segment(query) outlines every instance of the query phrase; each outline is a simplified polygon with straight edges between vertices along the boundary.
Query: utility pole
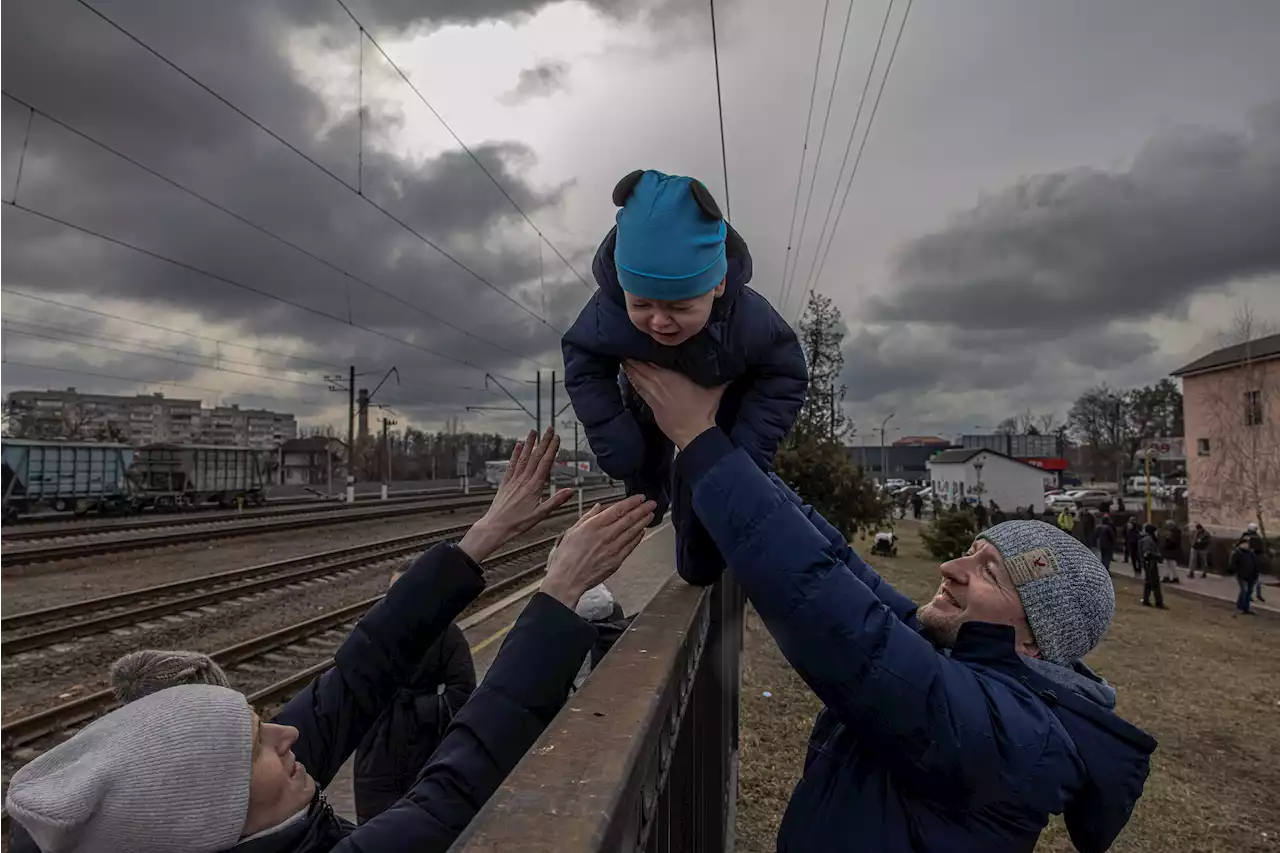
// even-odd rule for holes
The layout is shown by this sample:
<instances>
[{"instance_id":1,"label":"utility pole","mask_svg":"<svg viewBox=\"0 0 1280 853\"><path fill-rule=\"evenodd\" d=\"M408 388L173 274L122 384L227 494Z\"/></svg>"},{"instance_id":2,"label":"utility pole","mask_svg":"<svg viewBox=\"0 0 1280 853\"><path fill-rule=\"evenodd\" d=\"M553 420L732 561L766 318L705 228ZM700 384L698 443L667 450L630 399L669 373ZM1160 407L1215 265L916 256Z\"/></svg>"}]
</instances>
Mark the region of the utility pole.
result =
<instances>
[{"instance_id":1,"label":"utility pole","mask_svg":"<svg viewBox=\"0 0 1280 853\"><path fill-rule=\"evenodd\" d=\"M881 473L881 483L886 482L888 478L887 459L885 441L885 436L887 424L890 419L895 416L896 412L892 412L883 419L880 431Z\"/></svg>"},{"instance_id":2,"label":"utility pole","mask_svg":"<svg viewBox=\"0 0 1280 853\"><path fill-rule=\"evenodd\" d=\"M382 438L381 442L383 461L382 469L383 473L381 492L382 501L388 498L388 486L391 479L391 457L389 441L389 427L398 423L395 419L384 416L382 420Z\"/></svg>"},{"instance_id":3,"label":"utility pole","mask_svg":"<svg viewBox=\"0 0 1280 853\"><path fill-rule=\"evenodd\" d=\"M536 402L535 431L539 438L541 434L542 412L542 396L541 369L536 372Z\"/></svg>"},{"instance_id":4,"label":"utility pole","mask_svg":"<svg viewBox=\"0 0 1280 853\"><path fill-rule=\"evenodd\" d=\"M344 378L340 375L326 375L325 379L329 384L329 390L335 392L346 391L348 395L348 411L346 457L346 503L354 503L355 468L354 463L355 451L354 438L356 391L355 387L356 371L355 365L351 365L343 387Z\"/></svg>"}]
</instances>

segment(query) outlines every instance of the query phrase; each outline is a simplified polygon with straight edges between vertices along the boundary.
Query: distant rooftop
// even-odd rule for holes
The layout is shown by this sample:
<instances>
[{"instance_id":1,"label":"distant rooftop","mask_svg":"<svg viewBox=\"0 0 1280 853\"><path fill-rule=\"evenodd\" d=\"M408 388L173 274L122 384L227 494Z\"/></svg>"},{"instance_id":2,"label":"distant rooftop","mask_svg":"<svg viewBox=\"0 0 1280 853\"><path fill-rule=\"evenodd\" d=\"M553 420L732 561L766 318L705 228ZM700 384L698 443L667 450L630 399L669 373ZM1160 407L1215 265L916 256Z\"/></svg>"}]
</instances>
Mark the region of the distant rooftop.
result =
<instances>
[{"instance_id":1,"label":"distant rooftop","mask_svg":"<svg viewBox=\"0 0 1280 853\"><path fill-rule=\"evenodd\" d=\"M1280 357L1280 334L1275 334L1244 343L1234 345L1210 353L1177 370L1173 371L1171 375L1181 377L1231 367L1250 359L1266 359Z\"/></svg>"}]
</instances>

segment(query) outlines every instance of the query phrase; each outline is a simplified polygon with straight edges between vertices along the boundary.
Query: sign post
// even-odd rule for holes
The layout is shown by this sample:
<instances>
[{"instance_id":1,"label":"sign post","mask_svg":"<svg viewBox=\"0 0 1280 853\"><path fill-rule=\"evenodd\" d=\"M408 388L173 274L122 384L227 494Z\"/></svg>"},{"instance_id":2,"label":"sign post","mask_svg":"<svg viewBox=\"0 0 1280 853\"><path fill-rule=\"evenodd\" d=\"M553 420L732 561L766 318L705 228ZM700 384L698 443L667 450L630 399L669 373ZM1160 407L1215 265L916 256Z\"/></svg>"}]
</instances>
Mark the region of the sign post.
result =
<instances>
[{"instance_id":1,"label":"sign post","mask_svg":"<svg viewBox=\"0 0 1280 853\"><path fill-rule=\"evenodd\" d=\"M463 495L470 495L469 472L469 447L463 447L456 452L456 475L462 479Z\"/></svg>"}]
</instances>

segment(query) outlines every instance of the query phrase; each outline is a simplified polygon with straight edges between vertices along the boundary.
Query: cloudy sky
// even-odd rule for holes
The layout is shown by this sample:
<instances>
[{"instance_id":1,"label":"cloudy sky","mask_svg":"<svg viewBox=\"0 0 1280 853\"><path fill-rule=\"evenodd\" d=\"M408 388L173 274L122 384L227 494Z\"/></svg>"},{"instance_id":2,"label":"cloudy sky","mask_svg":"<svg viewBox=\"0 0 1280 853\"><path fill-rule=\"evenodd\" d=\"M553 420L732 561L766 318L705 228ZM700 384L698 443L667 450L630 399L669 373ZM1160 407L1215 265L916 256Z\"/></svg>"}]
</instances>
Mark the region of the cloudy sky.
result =
<instances>
[{"instance_id":1,"label":"cloudy sky","mask_svg":"<svg viewBox=\"0 0 1280 853\"><path fill-rule=\"evenodd\" d=\"M345 400L323 378L355 362L370 387L393 364L402 378L378 394L402 421L430 428L455 415L469 428L521 429L519 417L466 407L510 405L487 373L532 406L534 372L560 369L558 338L591 293L590 255L612 222L611 186L635 167L699 175L725 204L707 4L682 0L540 2L536 0L348 0L353 18L334 0L234 4L14 0L3 7L3 389L68 386L114 393L142 391L293 410L307 423L343 423ZM913 3L865 147L862 140L908 1L720 0L718 5L731 215L755 255L755 286L793 319L809 285L837 300L847 322L847 412L864 435L890 411L902 433L973 431L1028 407L1061 413L1086 386L1148 384L1211 346L1240 303L1280 320L1280 5L1268 0ZM800 162L824 11L826 18L804 172Z\"/></svg>"}]
</instances>

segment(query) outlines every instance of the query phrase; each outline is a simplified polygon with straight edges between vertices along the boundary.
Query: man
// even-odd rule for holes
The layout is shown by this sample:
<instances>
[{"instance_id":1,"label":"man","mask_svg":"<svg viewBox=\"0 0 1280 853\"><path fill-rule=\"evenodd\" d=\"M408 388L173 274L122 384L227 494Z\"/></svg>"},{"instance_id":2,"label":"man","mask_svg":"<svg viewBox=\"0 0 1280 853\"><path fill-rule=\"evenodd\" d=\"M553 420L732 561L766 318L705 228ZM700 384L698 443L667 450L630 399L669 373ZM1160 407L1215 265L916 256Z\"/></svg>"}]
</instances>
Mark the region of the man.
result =
<instances>
[{"instance_id":1,"label":"man","mask_svg":"<svg viewBox=\"0 0 1280 853\"><path fill-rule=\"evenodd\" d=\"M1259 602L1265 602L1262 592L1261 574L1268 565L1266 542L1261 534L1257 523L1250 522L1247 526L1244 536L1248 538L1251 550L1254 555L1259 575L1254 591L1254 595Z\"/></svg>"},{"instance_id":2,"label":"man","mask_svg":"<svg viewBox=\"0 0 1280 853\"><path fill-rule=\"evenodd\" d=\"M1230 569L1236 576L1239 587L1239 594L1237 600L1237 610L1239 615L1252 615L1250 605L1253 588L1259 577L1257 561L1248 536L1242 536L1238 541L1230 559Z\"/></svg>"},{"instance_id":3,"label":"man","mask_svg":"<svg viewBox=\"0 0 1280 853\"><path fill-rule=\"evenodd\" d=\"M1136 578L1143 574L1143 563L1140 551L1141 530L1135 517L1130 516L1127 522L1125 530L1125 541L1126 559L1130 564Z\"/></svg>"},{"instance_id":4,"label":"man","mask_svg":"<svg viewBox=\"0 0 1280 853\"><path fill-rule=\"evenodd\" d=\"M1177 564L1181 554L1182 531L1175 521L1171 519L1165 523L1166 530L1161 545L1164 562L1164 570L1165 574L1162 580L1169 583L1180 583L1177 571Z\"/></svg>"},{"instance_id":5,"label":"man","mask_svg":"<svg viewBox=\"0 0 1280 853\"><path fill-rule=\"evenodd\" d=\"M1190 555L1190 564L1189 577L1194 579L1197 568L1201 570L1201 576L1207 578L1209 563L1209 549L1211 542L1211 537L1201 523L1197 523L1194 529Z\"/></svg>"},{"instance_id":6,"label":"man","mask_svg":"<svg viewBox=\"0 0 1280 853\"><path fill-rule=\"evenodd\" d=\"M866 565L831 526L776 479L765 474L713 424L718 394L669 371L630 362L626 369L665 433L683 450L676 459L692 487L695 509L784 654L826 706L816 722L802 779L793 795L777 839L779 851L1031 851L1051 814L1063 813L1074 846L1086 852L1107 850L1127 821L1146 778L1155 740L1113 714L1114 690L1080 662L1102 637L1114 612L1114 586L1095 556L1069 535L1042 522L1010 521L979 534L966 555L942 565L940 589L929 603L919 609Z\"/></svg>"},{"instance_id":7,"label":"man","mask_svg":"<svg viewBox=\"0 0 1280 853\"><path fill-rule=\"evenodd\" d=\"M1057 517L1057 524L1060 529L1069 534L1072 534L1075 523L1075 519L1073 514L1069 508L1064 507Z\"/></svg>"},{"instance_id":8,"label":"man","mask_svg":"<svg viewBox=\"0 0 1280 853\"><path fill-rule=\"evenodd\" d=\"M1102 565L1109 571L1113 557L1117 536L1110 514L1104 514L1096 532L1096 539Z\"/></svg>"},{"instance_id":9,"label":"man","mask_svg":"<svg viewBox=\"0 0 1280 853\"><path fill-rule=\"evenodd\" d=\"M1086 508L1081 511L1081 526L1082 536L1081 541L1089 548L1095 547L1096 543L1095 540L1097 521L1093 511Z\"/></svg>"},{"instance_id":10,"label":"man","mask_svg":"<svg viewBox=\"0 0 1280 853\"><path fill-rule=\"evenodd\" d=\"M988 512L986 507L980 500L974 507L974 513L977 524L977 529L982 530L987 527L988 517Z\"/></svg>"},{"instance_id":11,"label":"man","mask_svg":"<svg viewBox=\"0 0 1280 853\"><path fill-rule=\"evenodd\" d=\"M911 502L914 520L918 520L921 519L924 501L918 492L917 493L912 495Z\"/></svg>"},{"instance_id":12,"label":"man","mask_svg":"<svg viewBox=\"0 0 1280 853\"><path fill-rule=\"evenodd\" d=\"M1139 544L1140 561L1143 567L1144 585L1142 601L1143 606L1150 606L1150 597L1154 594L1157 609L1166 609L1163 599L1160 572L1160 546L1156 537L1157 530L1154 524L1146 524L1143 529L1143 534Z\"/></svg>"}]
</instances>

